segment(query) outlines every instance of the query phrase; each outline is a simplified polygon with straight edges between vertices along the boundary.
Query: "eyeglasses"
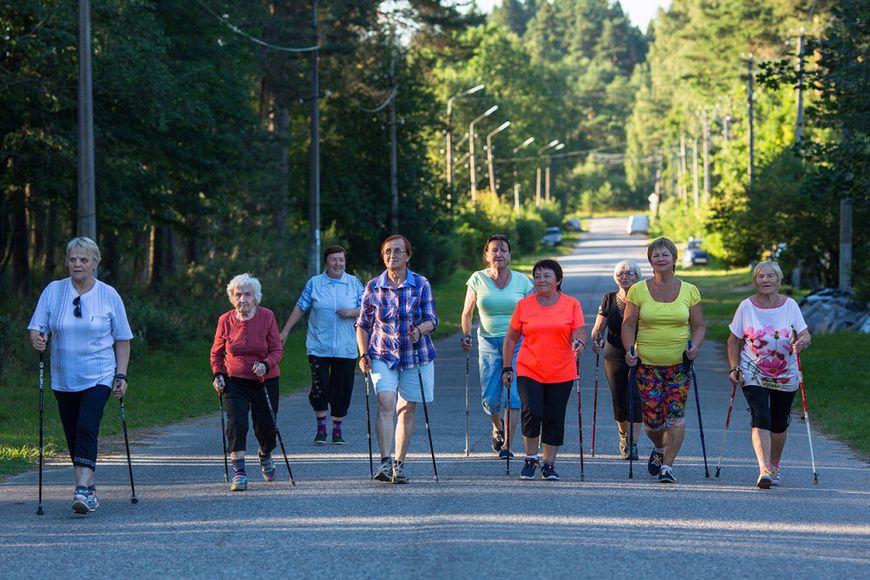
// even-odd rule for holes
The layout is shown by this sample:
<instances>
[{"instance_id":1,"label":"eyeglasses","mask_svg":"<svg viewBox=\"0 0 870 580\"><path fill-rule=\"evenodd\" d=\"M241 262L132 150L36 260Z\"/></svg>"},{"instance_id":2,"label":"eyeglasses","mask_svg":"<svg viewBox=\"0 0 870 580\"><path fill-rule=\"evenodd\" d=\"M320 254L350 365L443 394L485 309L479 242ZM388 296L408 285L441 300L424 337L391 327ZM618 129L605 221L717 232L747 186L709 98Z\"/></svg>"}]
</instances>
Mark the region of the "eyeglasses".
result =
<instances>
[{"instance_id":1,"label":"eyeglasses","mask_svg":"<svg viewBox=\"0 0 870 580\"><path fill-rule=\"evenodd\" d=\"M385 256L389 256L396 255L398 256L406 253L406 250L402 249L387 249L383 251L383 255Z\"/></svg>"},{"instance_id":2,"label":"eyeglasses","mask_svg":"<svg viewBox=\"0 0 870 580\"><path fill-rule=\"evenodd\" d=\"M616 274L617 277L637 277L637 275L632 271L624 271Z\"/></svg>"},{"instance_id":3,"label":"eyeglasses","mask_svg":"<svg viewBox=\"0 0 870 580\"><path fill-rule=\"evenodd\" d=\"M73 315L77 318L82 318L81 304L81 300L80 296L76 296L71 303L74 305Z\"/></svg>"}]
</instances>

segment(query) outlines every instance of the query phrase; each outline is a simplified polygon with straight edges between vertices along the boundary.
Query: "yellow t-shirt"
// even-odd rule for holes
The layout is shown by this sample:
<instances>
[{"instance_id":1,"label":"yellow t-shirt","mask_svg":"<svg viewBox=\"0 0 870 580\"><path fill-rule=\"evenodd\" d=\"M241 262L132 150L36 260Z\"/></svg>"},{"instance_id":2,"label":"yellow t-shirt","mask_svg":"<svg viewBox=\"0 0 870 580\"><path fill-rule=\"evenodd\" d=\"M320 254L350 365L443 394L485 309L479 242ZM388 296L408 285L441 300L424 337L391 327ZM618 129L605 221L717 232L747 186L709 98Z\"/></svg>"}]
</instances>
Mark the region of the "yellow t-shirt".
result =
<instances>
[{"instance_id":1,"label":"yellow t-shirt","mask_svg":"<svg viewBox=\"0 0 870 580\"><path fill-rule=\"evenodd\" d=\"M699 303L701 299L699 290L694 285L681 281L680 290L676 299L669 303L657 302L650 295L646 280L633 284L627 295L627 301L637 305L639 312L639 318L636 339L637 353L644 365L671 366L682 362L682 356L690 338L689 311L692 306Z\"/></svg>"}]
</instances>

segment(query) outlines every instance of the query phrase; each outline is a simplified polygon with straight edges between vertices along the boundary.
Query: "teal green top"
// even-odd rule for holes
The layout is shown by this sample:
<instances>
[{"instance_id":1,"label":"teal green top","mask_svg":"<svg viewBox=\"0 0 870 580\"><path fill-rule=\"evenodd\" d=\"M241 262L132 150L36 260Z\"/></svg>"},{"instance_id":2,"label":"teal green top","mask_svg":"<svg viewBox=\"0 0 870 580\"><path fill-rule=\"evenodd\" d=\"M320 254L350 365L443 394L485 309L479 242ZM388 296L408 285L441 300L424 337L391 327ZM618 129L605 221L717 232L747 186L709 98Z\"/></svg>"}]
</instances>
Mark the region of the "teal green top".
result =
<instances>
[{"instance_id":1,"label":"teal green top","mask_svg":"<svg viewBox=\"0 0 870 580\"><path fill-rule=\"evenodd\" d=\"M511 277L507 285L503 288L498 288L486 270L474 272L466 283L476 294L476 304L479 312L480 322L479 332L482 337L491 338L502 337L506 335L512 315L518 301L525 297L533 288L531 281L526 275L518 271L510 270Z\"/></svg>"}]
</instances>

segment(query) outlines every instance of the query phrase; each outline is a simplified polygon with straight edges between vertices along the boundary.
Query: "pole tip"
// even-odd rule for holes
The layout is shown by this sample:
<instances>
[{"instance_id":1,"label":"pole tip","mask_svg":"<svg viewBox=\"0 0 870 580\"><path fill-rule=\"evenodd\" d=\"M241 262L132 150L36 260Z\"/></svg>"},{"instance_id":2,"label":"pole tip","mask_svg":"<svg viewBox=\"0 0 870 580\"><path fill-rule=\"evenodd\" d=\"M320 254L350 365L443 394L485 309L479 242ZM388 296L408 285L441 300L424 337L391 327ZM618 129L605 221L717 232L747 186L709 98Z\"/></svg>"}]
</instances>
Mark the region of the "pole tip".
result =
<instances>
[{"instance_id":1,"label":"pole tip","mask_svg":"<svg viewBox=\"0 0 870 580\"><path fill-rule=\"evenodd\" d=\"M37 507L36 514L38 515L44 515L43 507L41 505Z\"/></svg>"},{"instance_id":2,"label":"pole tip","mask_svg":"<svg viewBox=\"0 0 870 580\"><path fill-rule=\"evenodd\" d=\"M138 498L136 498L135 496L131 498L131 504L138 504L139 502Z\"/></svg>"}]
</instances>

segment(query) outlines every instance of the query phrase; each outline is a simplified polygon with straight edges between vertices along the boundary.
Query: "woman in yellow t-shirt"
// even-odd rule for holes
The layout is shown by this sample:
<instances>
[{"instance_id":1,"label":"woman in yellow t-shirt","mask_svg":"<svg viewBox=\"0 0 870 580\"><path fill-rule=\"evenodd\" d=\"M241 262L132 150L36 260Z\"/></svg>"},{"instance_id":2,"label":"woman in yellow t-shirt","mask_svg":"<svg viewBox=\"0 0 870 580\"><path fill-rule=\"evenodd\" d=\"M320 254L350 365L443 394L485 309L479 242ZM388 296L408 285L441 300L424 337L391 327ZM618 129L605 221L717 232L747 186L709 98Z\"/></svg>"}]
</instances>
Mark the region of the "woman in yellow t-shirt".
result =
<instances>
[{"instance_id":1,"label":"woman in yellow t-shirt","mask_svg":"<svg viewBox=\"0 0 870 580\"><path fill-rule=\"evenodd\" d=\"M647 247L648 260L653 269L653 278L633 284L627 295L622 328L622 340L626 353L626 363L630 366L638 366L636 378L643 406L644 428L654 447L648 462L648 471L664 483L676 483L672 468L684 438L685 428L684 424L685 408L691 376L684 364L684 357L690 361L695 359L706 332L698 288L675 277L677 250L672 241L666 238L658 238ZM633 345L637 349L633 356L630 350ZM691 348L686 348L691 339Z\"/></svg>"}]
</instances>

